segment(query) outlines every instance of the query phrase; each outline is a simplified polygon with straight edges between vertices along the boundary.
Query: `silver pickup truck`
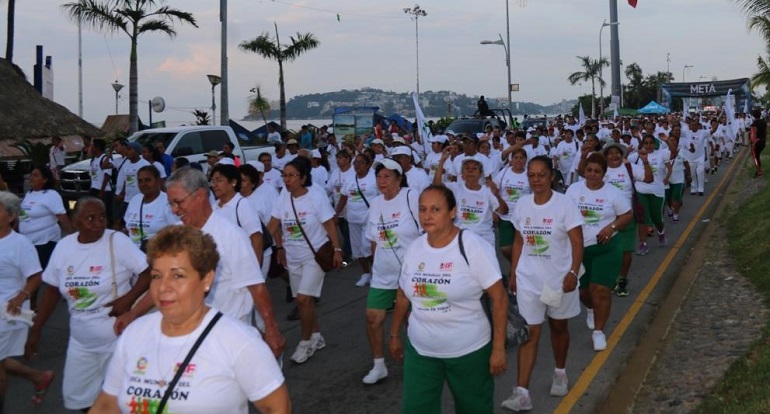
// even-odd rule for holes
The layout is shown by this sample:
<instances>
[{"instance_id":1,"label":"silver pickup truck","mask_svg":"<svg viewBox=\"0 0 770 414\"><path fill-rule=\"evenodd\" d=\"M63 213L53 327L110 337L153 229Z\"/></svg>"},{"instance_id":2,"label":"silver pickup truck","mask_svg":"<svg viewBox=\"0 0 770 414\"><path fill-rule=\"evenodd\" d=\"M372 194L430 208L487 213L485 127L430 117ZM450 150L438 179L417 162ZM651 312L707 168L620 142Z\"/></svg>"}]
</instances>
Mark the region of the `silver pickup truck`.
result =
<instances>
[{"instance_id":1,"label":"silver pickup truck","mask_svg":"<svg viewBox=\"0 0 770 414\"><path fill-rule=\"evenodd\" d=\"M271 145L249 146L240 143L249 143L237 136L229 126L184 126L180 127L161 128L139 131L128 138L128 142L137 142L143 145L147 143L163 142L167 153L174 157L185 157L191 162L198 162L206 166L206 153L212 150L221 151L225 143L230 142L234 147L233 153L239 156L244 162L257 159L259 155L264 152L274 154L276 149ZM90 160L84 160L67 166L62 169L60 184L62 196L68 200L76 200L82 196L87 195L91 184L90 171ZM116 154L112 156L114 164L119 164L120 156Z\"/></svg>"}]
</instances>

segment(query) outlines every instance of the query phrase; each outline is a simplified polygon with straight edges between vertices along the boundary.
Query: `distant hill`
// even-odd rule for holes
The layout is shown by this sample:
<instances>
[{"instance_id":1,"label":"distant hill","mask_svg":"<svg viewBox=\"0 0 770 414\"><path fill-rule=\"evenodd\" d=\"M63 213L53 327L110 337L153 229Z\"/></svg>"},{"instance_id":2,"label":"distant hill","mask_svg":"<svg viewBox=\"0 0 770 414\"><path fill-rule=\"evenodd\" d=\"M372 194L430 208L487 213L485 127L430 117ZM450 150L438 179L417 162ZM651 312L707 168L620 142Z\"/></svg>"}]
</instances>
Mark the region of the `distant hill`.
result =
<instances>
[{"instance_id":1,"label":"distant hill","mask_svg":"<svg viewBox=\"0 0 770 414\"><path fill-rule=\"evenodd\" d=\"M292 119L322 119L331 117L335 107L348 106L379 106L381 112L387 116L396 113L413 118L415 114L411 93L387 91L371 88L348 90L295 96L287 102L287 118ZM427 117L442 117L450 115L454 117L471 115L476 111L478 96L470 96L449 91L423 91L420 95L421 107ZM525 114L536 115L565 113L576 104L576 99L545 106L530 102L513 102L513 115L521 115ZM507 100L486 97L490 108L507 107ZM260 115L246 115L243 120L259 120ZM272 111L269 117L279 117L279 112L277 108Z\"/></svg>"}]
</instances>

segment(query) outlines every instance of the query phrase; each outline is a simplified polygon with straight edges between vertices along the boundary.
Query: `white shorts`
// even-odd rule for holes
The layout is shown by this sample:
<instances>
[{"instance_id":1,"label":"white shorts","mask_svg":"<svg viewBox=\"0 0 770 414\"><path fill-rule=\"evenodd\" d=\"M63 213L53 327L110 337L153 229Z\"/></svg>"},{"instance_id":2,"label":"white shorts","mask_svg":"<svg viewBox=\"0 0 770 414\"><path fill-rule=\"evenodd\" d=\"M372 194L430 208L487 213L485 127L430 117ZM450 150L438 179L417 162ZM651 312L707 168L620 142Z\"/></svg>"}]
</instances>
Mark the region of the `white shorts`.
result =
<instances>
[{"instance_id":1,"label":"white shorts","mask_svg":"<svg viewBox=\"0 0 770 414\"><path fill-rule=\"evenodd\" d=\"M0 332L0 361L9 357L20 356L24 354L24 347L26 342L28 331L28 329L25 324L22 328L5 331Z\"/></svg>"},{"instance_id":2,"label":"white shorts","mask_svg":"<svg viewBox=\"0 0 770 414\"><path fill-rule=\"evenodd\" d=\"M71 410L79 410L91 407L102 390L106 369L113 352L96 352L84 349L70 338L67 350L63 375L62 393L65 407Z\"/></svg>"},{"instance_id":3,"label":"white shorts","mask_svg":"<svg viewBox=\"0 0 770 414\"><path fill-rule=\"evenodd\" d=\"M291 289L295 297L298 294L315 297L320 297L324 281L325 273L314 259L312 258L304 262L296 263L289 262L287 268L289 275Z\"/></svg>"},{"instance_id":4,"label":"white shorts","mask_svg":"<svg viewBox=\"0 0 770 414\"><path fill-rule=\"evenodd\" d=\"M349 232L352 254L353 258L362 258L372 256L371 247L371 242L365 237L366 223L355 223L349 222Z\"/></svg>"},{"instance_id":5,"label":"white shorts","mask_svg":"<svg viewBox=\"0 0 770 414\"><path fill-rule=\"evenodd\" d=\"M529 291L521 290L517 290L516 299L519 306L519 311L529 325L541 325L545 320L546 315L552 319L560 320L567 319L577 316L580 312L580 305L578 288L573 291L563 294L560 306L556 307L549 306L540 301L540 294Z\"/></svg>"}]
</instances>

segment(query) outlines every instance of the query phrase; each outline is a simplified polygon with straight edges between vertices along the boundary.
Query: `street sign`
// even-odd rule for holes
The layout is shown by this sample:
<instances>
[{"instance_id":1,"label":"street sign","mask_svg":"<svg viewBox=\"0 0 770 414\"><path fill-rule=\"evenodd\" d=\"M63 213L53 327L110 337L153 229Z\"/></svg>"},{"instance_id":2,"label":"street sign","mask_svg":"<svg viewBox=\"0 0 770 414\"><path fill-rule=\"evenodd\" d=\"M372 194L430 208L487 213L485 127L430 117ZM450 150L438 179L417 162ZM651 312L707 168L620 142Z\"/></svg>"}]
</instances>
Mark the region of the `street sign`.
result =
<instances>
[{"instance_id":1,"label":"street sign","mask_svg":"<svg viewBox=\"0 0 770 414\"><path fill-rule=\"evenodd\" d=\"M511 92L515 92L519 91L519 84L511 84L510 87Z\"/></svg>"}]
</instances>

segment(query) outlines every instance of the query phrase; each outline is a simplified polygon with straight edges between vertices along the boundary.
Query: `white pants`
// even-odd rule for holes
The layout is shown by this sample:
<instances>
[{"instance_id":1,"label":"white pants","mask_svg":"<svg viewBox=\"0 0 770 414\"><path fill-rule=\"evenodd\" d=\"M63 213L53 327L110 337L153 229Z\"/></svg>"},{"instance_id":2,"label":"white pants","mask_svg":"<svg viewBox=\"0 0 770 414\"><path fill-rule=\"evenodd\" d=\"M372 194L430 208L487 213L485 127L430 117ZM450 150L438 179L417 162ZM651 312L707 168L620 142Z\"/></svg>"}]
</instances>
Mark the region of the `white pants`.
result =
<instances>
[{"instance_id":1,"label":"white pants","mask_svg":"<svg viewBox=\"0 0 770 414\"><path fill-rule=\"evenodd\" d=\"M349 221L349 233L351 245L352 255L355 258L362 258L372 256L371 247L371 242L365 237L366 227L366 223L354 223Z\"/></svg>"},{"instance_id":2,"label":"white pants","mask_svg":"<svg viewBox=\"0 0 770 414\"><path fill-rule=\"evenodd\" d=\"M692 177L691 193L704 192L706 175L706 161L702 159L698 159L696 160L690 161Z\"/></svg>"},{"instance_id":3,"label":"white pants","mask_svg":"<svg viewBox=\"0 0 770 414\"><path fill-rule=\"evenodd\" d=\"M114 351L96 352L86 349L70 338L67 350L63 375L62 393L65 407L71 410L78 410L91 407L101 391L107 366Z\"/></svg>"}]
</instances>

